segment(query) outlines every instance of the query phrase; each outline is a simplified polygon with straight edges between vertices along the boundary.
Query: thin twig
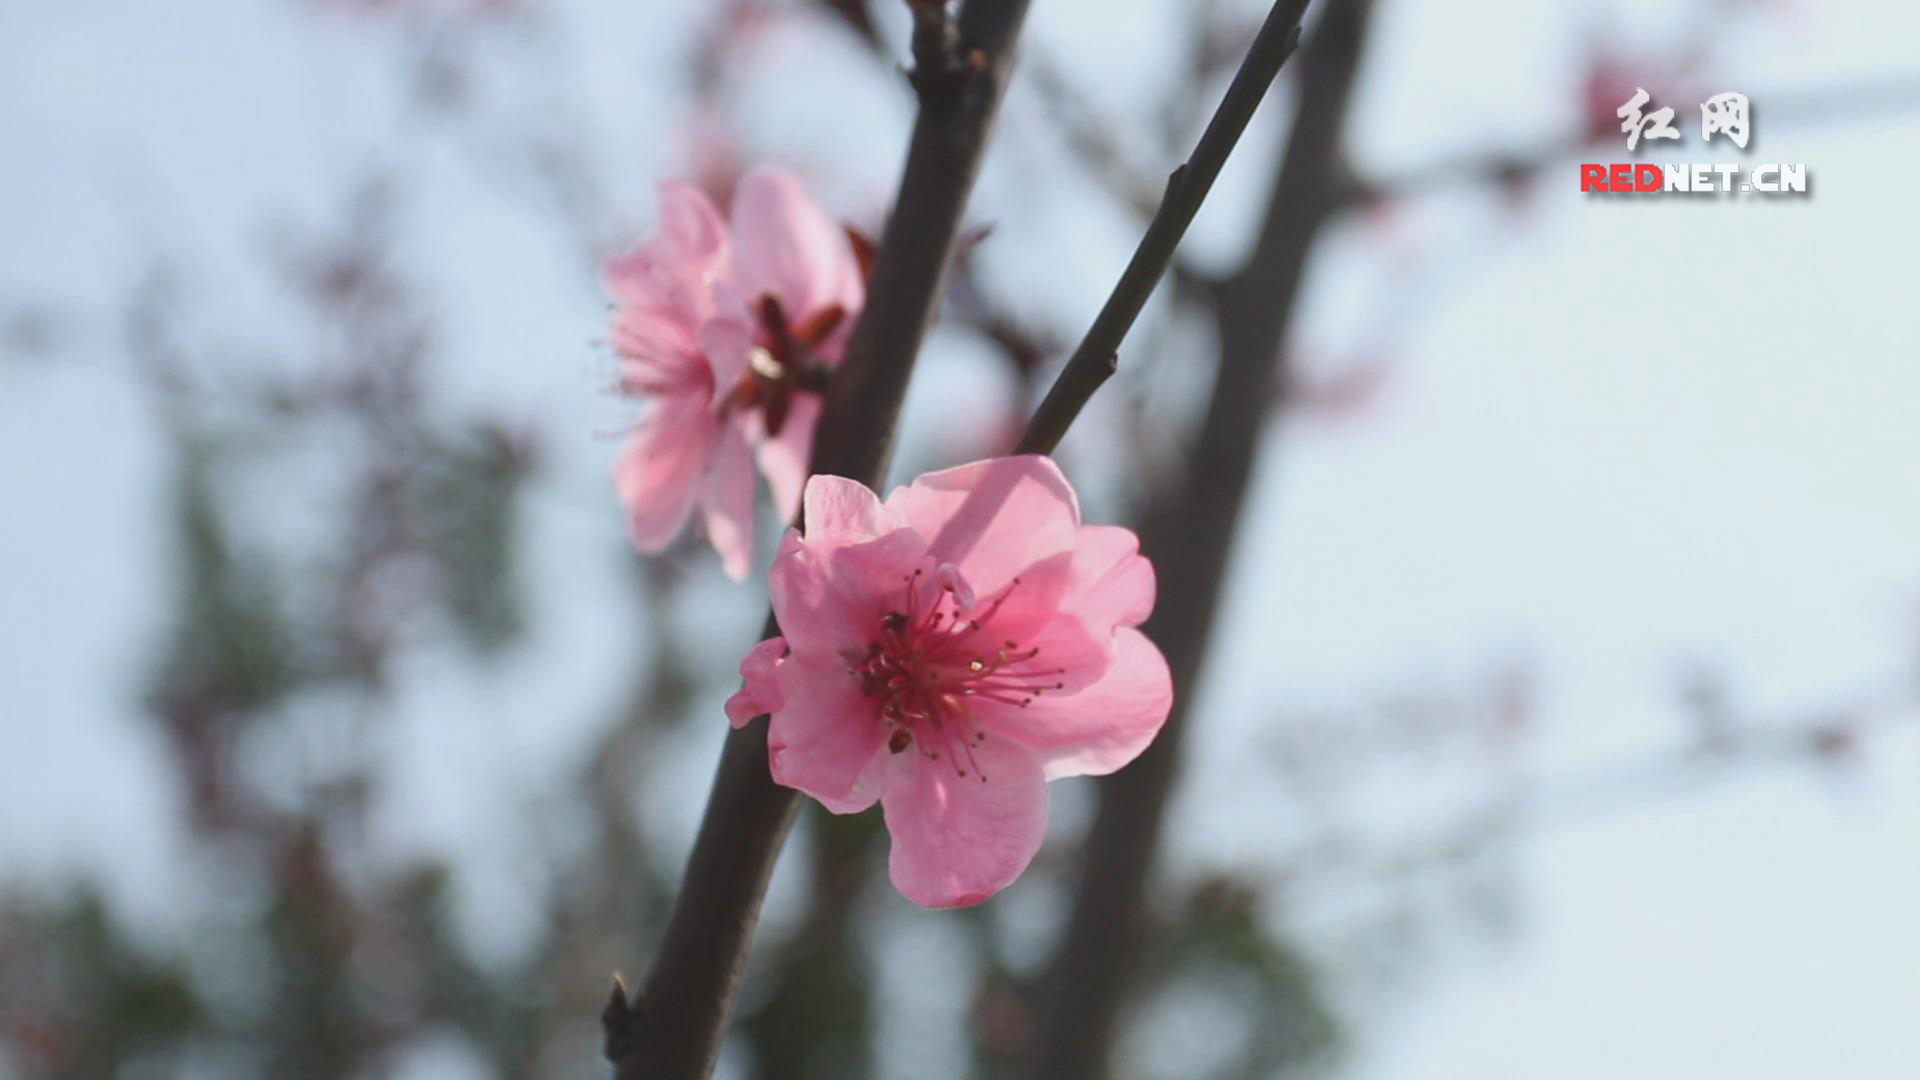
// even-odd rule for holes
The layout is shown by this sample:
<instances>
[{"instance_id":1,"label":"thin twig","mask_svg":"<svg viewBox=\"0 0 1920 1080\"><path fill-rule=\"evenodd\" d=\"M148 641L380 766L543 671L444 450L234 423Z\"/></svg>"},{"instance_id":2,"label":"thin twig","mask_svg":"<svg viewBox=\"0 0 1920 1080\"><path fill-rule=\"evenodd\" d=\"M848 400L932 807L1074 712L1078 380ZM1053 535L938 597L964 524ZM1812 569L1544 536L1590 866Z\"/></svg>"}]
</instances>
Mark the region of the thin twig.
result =
<instances>
[{"instance_id":1,"label":"thin twig","mask_svg":"<svg viewBox=\"0 0 1920 1080\"><path fill-rule=\"evenodd\" d=\"M950 265L964 212L1007 81L1029 0L968 0L948 32L924 32L917 37L915 77L921 105L897 199L873 267L866 305L826 399L811 471L846 476L875 487L881 484L902 399ZM766 887L797 805L794 791L775 785L769 774L765 717L729 734L686 872L642 995L631 1004L623 987L616 984L602 1017L608 1055L622 1080L701 1080L713 1070Z\"/></svg>"},{"instance_id":2,"label":"thin twig","mask_svg":"<svg viewBox=\"0 0 1920 1080\"><path fill-rule=\"evenodd\" d=\"M1211 189L1214 182L1280 70L1297 45L1307 0L1277 0L1189 160L1171 174L1161 203L1122 277L1037 411L1016 451L1020 453L1051 453L1092 395L1115 372L1119 347L1167 269L1180 242Z\"/></svg>"},{"instance_id":3,"label":"thin twig","mask_svg":"<svg viewBox=\"0 0 1920 1080\"><path fill-rule=\"evenodd\" d=\"M1173 713L1154 743L1132 765L1101 781L1099 808L1086 844L1085 861L1060 948L1047 977L1030 1074L1048 1080L1097 1080L1108 1075L1111 1042L1142 952L1147 891L1198 680L1204 667L1236 532L1252 477L1254 460L1280 374L1280 357L1311 249L1332 207L1339 176L1339 145L1372 6L1371 0L1344 0L1327 8L1302 55L1293 127L1249 260L1221 285L1215 309L1220 361L1207 409L1181 482L1153 491L1141 524L1141 547L1160 571L1159 603L1146 629L1166 655L1175 688Z\"/></svg>"}]
</instances>

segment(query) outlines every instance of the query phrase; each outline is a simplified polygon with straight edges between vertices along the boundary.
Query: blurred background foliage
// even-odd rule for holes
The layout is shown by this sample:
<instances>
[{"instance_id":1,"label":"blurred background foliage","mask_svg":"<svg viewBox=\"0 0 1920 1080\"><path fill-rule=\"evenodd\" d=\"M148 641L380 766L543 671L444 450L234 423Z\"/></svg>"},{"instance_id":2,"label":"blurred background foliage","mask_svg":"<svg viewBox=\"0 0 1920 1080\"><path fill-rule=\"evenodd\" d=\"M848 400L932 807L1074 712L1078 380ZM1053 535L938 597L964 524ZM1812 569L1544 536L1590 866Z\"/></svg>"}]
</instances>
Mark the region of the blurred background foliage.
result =
<instances>
[{"instance_id":1,"label":"blurred background foliage","mask_svg":"<svg viewBox=\"0 0 1920 1080\"><path fill-rule=\"evenodd\" d=\"M694 543L658 562L631 561L619 590L600 599L647 626L646 654L564 781L523 811L543 845L530 932L507 958L475 949L454 914L457 869L443 856L388 845L377 821L393 783L377 738L414 664L502 665L527 644L542 567L529 565L528 518L566 500L612 522L612 491L573 491L548 473L549 436L456 392L464 360L408 245L408 214L433 198L432 179L374 164L319 225L269 222L254 255L289 330L269 343L222 325L222 284L157 255L115 312L79 311L50 298L0 296L0 340L21 371L118 355L164 439L166 527L168 593L140 698L176 776L199 886L178 941L131 932L91 884L0 889L0 1076L586 1076L600 1068L597 1011L615 970L638 971L672 897L688 815L647 821L648 785L701 789L716 712L750 630ZM1382 997L1409 980L1461 929L1498 943L1522 920L1511 881L1518 789L1507 763L1535 720L1529 657L1494 656L1481 676L1387 692L1371 703L1273 716L1256 756L1289 821L1236 823L1270 836L1269 857L1236 873L1170 869L1154 882L1136 989L1115 1038L1124 1076L1239 1078L1337 1075ZM1046 1035L1040 1004L1048 959L1077 880L1077 846L1095 812L1090 792L1059 789L1054 838L1015 894L932 921L888 892L878 815L838 818L806 808L742 998L724 1075L782 1080L1015 1073ZM584 293L598 259L633 238L611 209L612 156L593 145L594 119L557 75L572 59L540 0L278 0L381 43L414 118L576 248ZM791 30L868 90L894 81L906 16L889 0L735 0L662 17L644 57L669 56L689 130L675 167L723 197L753 138L730 129L727 111ZM1181 154L1260 12L1245 4L1193 4L1179 80L1160 117L1113 115L1042 47L1027 58L1031 113L1010 118L1001 138L1128 220L1162 163ZM910 432L899 473L1003 448L1076 325L1029 305L980 253L1021 241L980 232L962 261L942 329L965 343L935 356L933 380L1003 387L953 400L964 416L931 437ZM1711 666L1682 680L1680 754L1590 778L1548 811L1583 816L1638 795L1647 772L1681 781L1762 760L1844 765L1882 699L1812 710L1794 723L1755 723L1715 690ZM1095 422L1121 460L1084 466L1090 503L1138 512L1142 490L1184 482L1180 372L1148 360ZM1365 415L1392 377L1391 357L1359 347L1331 364L1291 356L1274 412L1337 428ZM1384 843L1353 807L1444 757L1468 763L1485 798ZM1212 283L1195 263L1141 331L1142 354L1205 351ZM1446 164L1438 180L1482 186L1514 209L1503 226L1522 230L1532 186L1562 147L1549 141L1539 157L1504 152ZM1391 310L1396 283L1395 193L1355 183L1352 220L1383 235L1376 274ZM1611 139L1602 111L1623 94L1617 59L1596 52L1566 127ZM606 381L612 364L560 360L566 375Z\"/></svg>"}]
</instances>

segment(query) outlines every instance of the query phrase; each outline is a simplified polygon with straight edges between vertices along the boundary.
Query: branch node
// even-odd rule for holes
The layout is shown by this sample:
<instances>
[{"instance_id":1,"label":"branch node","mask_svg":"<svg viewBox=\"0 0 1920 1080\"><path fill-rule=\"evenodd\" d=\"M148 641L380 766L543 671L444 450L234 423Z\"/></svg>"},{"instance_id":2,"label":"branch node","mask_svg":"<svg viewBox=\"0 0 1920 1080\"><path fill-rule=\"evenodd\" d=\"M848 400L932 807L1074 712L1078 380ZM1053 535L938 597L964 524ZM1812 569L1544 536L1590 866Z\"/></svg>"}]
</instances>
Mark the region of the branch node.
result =
<instances>
[{"instance_id":1,"label":"branch node","mask_svg":"<svg viewBox=\"0 0 1920 1080\"><path fill-rule=\"evenodd\" d=\"M1165 198L1169 200L1174 199L1191 168L1184 162L1173 170L1169 175L1166 187Z\"/></svg>"},{"instance_id":2,"label":"branch node","mask_svg":"<svg viewBox=\"0 0 1920 1080\"><path fill-rule=\"evenodd\" d=\"M1296 24L1286 38L1281 48L1281 61L1283 65L1296 51L1302 39L1302 26Z\"/></svg>"},{"instance_id":3,"label":"branch node","mask_svg":"<svg viewBox=\"0 0 1920 1080\"><path fill-rule=\"evenodd\" d=\"M908 73L909 80L923 97L947 83L971 65L976 54L981 58L978 70L985 70L985 56L977 49L969 50L963 58L957 25L944 0L906 0L913 19L911 47L915 67Z\"/></svg>"},{"instance_id":4,"label":"branch node","mask_svg":"<svg viewBox=\"0 0 1920 1080\"><path fill-rule=\"evenodd\" d=\"M604 1035L604 1053L607 1059L617 1063L633 1052L638 1042L637 1025L639 1010L630 1003L624 982L620 975L615 974L608 1002L602 1012L601 1019Z\"/></svg>"}]
</instances>

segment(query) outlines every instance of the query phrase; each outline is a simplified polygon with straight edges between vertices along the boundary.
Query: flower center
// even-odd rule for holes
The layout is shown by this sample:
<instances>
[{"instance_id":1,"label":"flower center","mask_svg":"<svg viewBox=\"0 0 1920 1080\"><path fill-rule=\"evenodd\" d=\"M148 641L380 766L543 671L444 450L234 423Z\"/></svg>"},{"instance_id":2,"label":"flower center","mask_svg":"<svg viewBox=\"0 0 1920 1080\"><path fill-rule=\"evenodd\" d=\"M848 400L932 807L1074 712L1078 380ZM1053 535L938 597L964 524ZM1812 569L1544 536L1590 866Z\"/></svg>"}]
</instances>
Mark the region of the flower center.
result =
<instances>
[{"instance_id":1,"label":"flower center","mask_svg":"<svg viewBox=\"0 0 1920 1080\"><path fill-rule=\"evenodd\" d=\"M927 583L924 569L905 576L902 606L879 619L877 639L868 643L867 652L849 657L850 672L860 679L863 693L878 703L880 720L893 729L887 745L894 754L915 746L928 760L946 759L962 778L971 773L986 781L974 751L987 737L972 707L983 700L1023 708L1042 693L1064 689L1064 669L1035 668L1042 649L1012 640L996 640L988 627L1021 582L1017 577L987 605L967 613L959 596L956 573L945 566L935 574L936 583Z\"/></svg>"},{"instance_id":2,"label":"flower center","mask_svg":"<svg viewBox=\"0 0 1920 1080\"><path fill-rule=\"evenodd\" d=\"M760 408L768 437L778 437L790 412L794 393L801 391L820 392L826 385L827 369L816 353L845 319L846 310L837 304L820 309L798 325L793 325L779 300L770 294L763 296L755 307L759 325L758 342L749 352L747 369L720 403L720 411Z\"/></svg>"}]
</instances>

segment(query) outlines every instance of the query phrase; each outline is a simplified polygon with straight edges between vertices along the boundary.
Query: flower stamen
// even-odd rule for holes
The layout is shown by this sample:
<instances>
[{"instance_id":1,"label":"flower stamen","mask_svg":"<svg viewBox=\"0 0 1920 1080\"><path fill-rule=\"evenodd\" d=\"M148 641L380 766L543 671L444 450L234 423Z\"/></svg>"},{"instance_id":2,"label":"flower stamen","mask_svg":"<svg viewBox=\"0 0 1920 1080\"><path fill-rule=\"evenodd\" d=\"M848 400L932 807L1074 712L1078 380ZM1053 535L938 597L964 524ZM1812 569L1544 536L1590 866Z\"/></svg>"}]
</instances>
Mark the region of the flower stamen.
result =
<instances>
[{"instance_id":1,"label":"flower stamen","mask_svg":"<svg viewBox=\"0 0 1920 1080\"><path fill-rule=\"evenodd\" d=\"M877 635L864 652L848 655L849 671L861 681L862 693L877 702L880 721L894 728L888 739L888 749L897 754L914 745L928 761L940 761L943 752L958 776L987 780L975 752L989 734L972 706L981 701L1023 708L1043 693L1064 690L1064 668L1035 669L1040 647L1022 648L1017 640L1005 639L986 648L982 631L996 620L1006 601L1023 584L1017 577L997 596L968 612L962 602L972 600L953 568L943 566L935 573L936 588L923 590L924 568L903 576L900 607L881 616Z\"/></svg>"}]
</instances>

